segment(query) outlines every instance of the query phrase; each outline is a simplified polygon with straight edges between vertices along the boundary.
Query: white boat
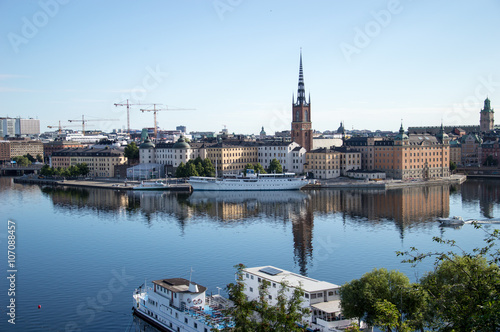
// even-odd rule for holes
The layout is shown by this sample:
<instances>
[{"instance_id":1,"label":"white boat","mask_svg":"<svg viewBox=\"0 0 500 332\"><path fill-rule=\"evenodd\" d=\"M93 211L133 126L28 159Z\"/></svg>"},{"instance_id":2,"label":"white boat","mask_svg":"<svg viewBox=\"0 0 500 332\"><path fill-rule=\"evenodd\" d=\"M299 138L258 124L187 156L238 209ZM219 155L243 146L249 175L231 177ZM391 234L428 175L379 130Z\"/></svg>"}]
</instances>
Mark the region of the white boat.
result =
<instances>
[{"instance_id":1,"label":"white boat","mask_svg":"<svg viewBox=\"0 0 500 332\"><path fill-rule=\"evenodd\" d=\"M451 218L439 218L438 221L439 221L444 225L463 225L465 222L462 217L458 216L454 216Z\"/></svg>"},{"instance_id":2,"label":"white boat","mask_svg":"<svg viewBox=\"0 0 500 332\"><path fill-rule=\"evenodd\" d=\"M144 284L133 293L133 309L135 314L144 320L163 331L175 331L204 332L224 329L234 327L233 321L228 317L223 315L223 310L232 304L231 302L219 295L206 296L206 292L207 288L198 284L182 278L154 280L151 288Z\"/></svg>"},{"instance_id":3,"label":"white boat","mask_svg":"<svg viewBox=\"0 0 500 332\"><path fill-rule=\"evenodd\" d=\"M217 191L253 191L258 190L262 191L267 190L298 190L308 184L310 182L304 178L306 177L296 177L294 173L270 174L255 174L254 170L248 169L246 175L230 176L226 176L222 178L210 177L204 177L194 176L190 177L188 181L194 191L198 190Z\"/></svg>"},{"instance_id":4,"label":"white boat","mask_svg":"<svg viewBox=\"0 0 500 332\"><path fill-rule=\"evenodd\" d=\"M150 182L145 182L143 181L137 186L132 187L133 190L167 190L169 186L166 184L160 181Z\"/></svg>"}]
</instances>

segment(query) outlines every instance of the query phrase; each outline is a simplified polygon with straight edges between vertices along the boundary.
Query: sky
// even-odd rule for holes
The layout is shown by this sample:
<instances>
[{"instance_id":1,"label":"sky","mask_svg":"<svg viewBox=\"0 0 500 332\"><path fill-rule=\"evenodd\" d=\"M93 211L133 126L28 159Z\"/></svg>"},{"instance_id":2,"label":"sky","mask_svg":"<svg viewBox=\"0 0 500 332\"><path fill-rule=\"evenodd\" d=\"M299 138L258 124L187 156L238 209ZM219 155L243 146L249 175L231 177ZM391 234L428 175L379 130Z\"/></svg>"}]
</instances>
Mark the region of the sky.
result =
<instances>
[{"instance_id":1,"label":"sky","mask_svg":"<svg viewBox=\"0 0 500 332\"><path fill-rule=\"evenodd\" d=\"M42 132L59 123L77 131L82 125L67 120L87 119L86 129L127 129L127 107L115 107L115 103L131 102L130 123L132 130L154 126L153 112L140 112L155 106L138 104L158 104L157 124L166 131L183 124L189 131L219 131L225 127L232 133L258 134L263 126L267 134L290 129L292 95L297 93L299 58L302 50L306 94L311 95L311 117L314 130L336 130L343 120L347 129L398 130L403 121L403 126L478 125L480 111L487 95L493 108L500 104L500 1L424 0L357 1L337 0L312 1L240 0L165 0L159 1L97 0L0 0L0 116L40 119Z\"/></svg>"}]
</instances>

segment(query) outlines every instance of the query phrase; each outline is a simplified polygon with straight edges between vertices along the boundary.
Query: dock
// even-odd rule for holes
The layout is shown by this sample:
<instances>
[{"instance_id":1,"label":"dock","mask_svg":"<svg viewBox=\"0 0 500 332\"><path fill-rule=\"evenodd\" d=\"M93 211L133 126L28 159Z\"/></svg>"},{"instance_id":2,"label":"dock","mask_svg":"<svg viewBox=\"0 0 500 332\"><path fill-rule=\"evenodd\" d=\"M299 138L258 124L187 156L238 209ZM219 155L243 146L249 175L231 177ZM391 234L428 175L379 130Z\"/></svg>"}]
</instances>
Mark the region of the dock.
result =
<instances>
[{"instance_id":1,"label":"dock","mask_svg":"<svg viewBox=\"0 0 500 332\"><path fill-rule=\"evenodd\" d=\"M109 189L123 191L134 190L133 187L141 183L138 181L128 181L126 184L124 180L101 180L97 179L87 180L68 180L50 179L26 176L14 178L14 183L58 186L77 187L86 188ZM192 188L188 183L172 183L161 191L184 192L191 192Z\"/></svg>"}]
</instances>

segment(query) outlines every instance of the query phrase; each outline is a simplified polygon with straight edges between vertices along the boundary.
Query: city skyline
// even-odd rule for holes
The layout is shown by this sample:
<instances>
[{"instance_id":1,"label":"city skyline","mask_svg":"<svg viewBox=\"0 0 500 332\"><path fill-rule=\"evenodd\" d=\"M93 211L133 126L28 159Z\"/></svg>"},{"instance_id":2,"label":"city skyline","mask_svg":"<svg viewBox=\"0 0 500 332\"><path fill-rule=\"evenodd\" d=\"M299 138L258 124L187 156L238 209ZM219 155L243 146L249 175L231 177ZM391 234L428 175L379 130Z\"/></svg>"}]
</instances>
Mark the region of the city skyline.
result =
<instances>
[{"instance_id":1,"label":"city skyline","mask_svg":"<svg viewBox=\"0 0 500 332\"><path fill-rule=\"evenodd\" d=\"M160 107L197 109L184 111L158 112L158 125L166 131L184 124L189 131L219 131L226 126L230 133L257 134L263 126L268 134L289 129L292 118L292 95L297 93L300 48L302 48L306 96L311 95L311 117L313 130L335 130L343 120L347 129L397 131L402 121L404 126L477 125L484 98L489 97L493 109L500 101L500 72L495 64L499 47L494 42L500 35L496 18L500 4L494 1L472 2L392 1L361 1L354 3L323 1L311 3L292 1L287 3L234 0L175 2L148 1L140 3L111 1L104 3L93 1L42 0L21 2L0 2L0 9L4 16L0 24L1 46L4 60L0 65L0 116L40 119L42 132L52 130L46 126L69 125L68 119L118 119L118 121L95 121L88 124L87 129L127 129L126 107L115 107L113 103L122 103L129 99L131 103L160 104ZM131 128L153 127L153 113L139 111L150 106L133 106L130 113ZM82 126L75 123L69 129L80 130Z\"/></svg>"}]
</instances>

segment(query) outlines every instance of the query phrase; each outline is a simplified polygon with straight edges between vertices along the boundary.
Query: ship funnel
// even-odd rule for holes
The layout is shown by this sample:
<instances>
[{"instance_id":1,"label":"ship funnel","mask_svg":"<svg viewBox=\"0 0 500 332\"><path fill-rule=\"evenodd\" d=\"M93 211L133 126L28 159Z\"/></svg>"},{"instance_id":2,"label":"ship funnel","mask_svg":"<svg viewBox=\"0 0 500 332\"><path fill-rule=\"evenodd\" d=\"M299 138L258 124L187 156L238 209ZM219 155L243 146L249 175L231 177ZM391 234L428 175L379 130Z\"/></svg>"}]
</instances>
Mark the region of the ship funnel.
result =
<instances>
[{"instance_id":1,"label":"ship funnel","mask_svg":"<svg viewBox=\"0 0 500 332\"><path fill-rule=\"evenodd\" d=\"M198 287L196 284L190 282L189 287L189 292L193 293L197 293L199 292Z\"/></svg>"}]
</instances>

